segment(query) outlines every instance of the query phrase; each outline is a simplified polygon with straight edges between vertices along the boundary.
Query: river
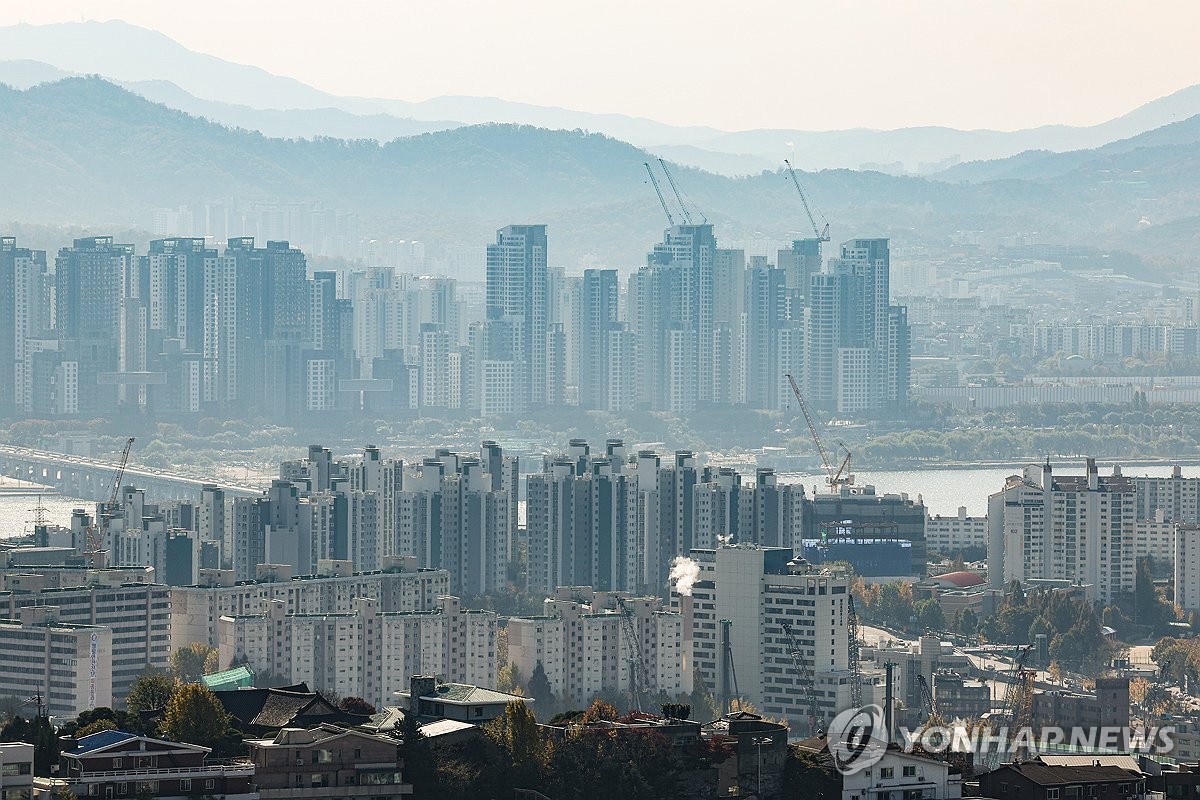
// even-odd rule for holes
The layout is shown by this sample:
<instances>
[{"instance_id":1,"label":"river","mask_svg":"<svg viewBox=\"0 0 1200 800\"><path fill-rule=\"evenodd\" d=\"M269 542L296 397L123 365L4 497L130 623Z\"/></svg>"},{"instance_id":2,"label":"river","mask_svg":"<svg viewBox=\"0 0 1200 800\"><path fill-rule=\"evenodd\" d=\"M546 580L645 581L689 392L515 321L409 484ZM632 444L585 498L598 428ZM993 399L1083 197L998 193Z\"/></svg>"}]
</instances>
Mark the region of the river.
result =
<instances>
[{"instance_id":1,"label":"river","mask_svg":"<svg viewBox=\"0 0 1200 800\"><path fill-rule=\"evenodd\" d=\"M970 516L986 515L988 496L1002 489L1006 478L1023 470L1025 462L1006 467L933 468L897 471L855 471L855 482L859 485L873 484L878 493L906 493L914 498L921 494L930 515L954 516L960 506L965 506ZM1122 472L1128 476L1166 477L1172 474L1172 466L1163 464L1141 465L1122 463ZM803 482L809 492L815 484L822 491L824 474L782 473L779 480L787 482ZM1055 473L1083 475L1084 463L1082 459L1077 462L1053 462ZM1184 477L1200 477L1200 466L1183 466ZM1113 462L1098 462L1100 474L1110 474Z\"/></svg>"},{"instance_id":2,"label":"river","mask_svg":"<svg viewBox=\"0 0 1200 800\"><path fill-rule=\"evenodd\" d=\"M1002 488L1006 477L1021 471L1025 465L1021 463L1006 467L927 468L916 470L884 471L856 471L856 485L874 484L878 493L906 493L912 497L921 496L931 515L956 515L959 506L966 506L968 515L979 516L986 514L988 496ZM4 490L7 485L0 478L0 538L19 536L31 529L38 496L36 492L14 494ZM73 508L82 507L94 512L94 502L47 493L42 499L46 517L51 524L68 525ZM1169 464L1137 465L1125 463L1121 465L1126 475L1169 476L1173 470ZM802 482L810 492L815 484L820 490L824 475L810 473L782 473L779 478L784 482ZM1084 464L1080 462L1056 462L1055 467L1060 474L1083 474ZM1190 477L1200 476L1200 466L1183 466L1183 475ZM1099 462L1101 474L1111 473L1112 462Z\"/></svg>"}]
</instances>

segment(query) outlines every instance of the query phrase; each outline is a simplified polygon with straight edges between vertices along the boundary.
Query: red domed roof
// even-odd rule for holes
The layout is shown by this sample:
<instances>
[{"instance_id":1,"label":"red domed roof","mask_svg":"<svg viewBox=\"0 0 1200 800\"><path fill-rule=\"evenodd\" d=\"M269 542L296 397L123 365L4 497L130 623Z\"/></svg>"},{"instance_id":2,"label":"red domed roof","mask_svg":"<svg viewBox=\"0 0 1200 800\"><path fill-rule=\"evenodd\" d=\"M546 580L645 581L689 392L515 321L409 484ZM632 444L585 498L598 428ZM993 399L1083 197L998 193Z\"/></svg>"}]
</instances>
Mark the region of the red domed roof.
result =
<instances>
[{"instance_id":1,"label":"red domed roof","mask_svg":"<svg viewBox=\"0 0 1200 800\"><path fill-rule=\"evenodd\" d=\"M958 588L967 588L980 585L985 583L985 579L976 572L964 570L933 576L932 580L937 581L945 585L951 585Z\"/></svg>"}]
</instances>

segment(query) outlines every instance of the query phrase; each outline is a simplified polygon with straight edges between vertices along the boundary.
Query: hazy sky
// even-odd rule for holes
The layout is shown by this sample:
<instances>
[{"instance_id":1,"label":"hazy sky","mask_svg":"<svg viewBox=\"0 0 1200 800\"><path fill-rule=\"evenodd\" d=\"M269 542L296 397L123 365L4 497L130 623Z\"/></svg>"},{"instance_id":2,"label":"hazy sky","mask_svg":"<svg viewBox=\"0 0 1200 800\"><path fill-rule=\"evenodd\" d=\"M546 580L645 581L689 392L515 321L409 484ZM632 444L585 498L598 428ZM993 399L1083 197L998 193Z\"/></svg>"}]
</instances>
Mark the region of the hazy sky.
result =
<instances>
[{"instance_id":1,"label":"hazy sky","mask_svg":"<svg viewBox=\"0 0 1200 800\"><path fill-rule=\"evenodd\" d=\"M190 48L294 77L331 93L418 100L445 94L492 96L531 103L650 117L674 124L705 124L730 130L758 127L825 129L863 126L885 128L928 124L1013 129L1049 123L1092 124L1117 116L1147 101L1200 82L1200 3L1195 0L821 0L738 0L734 2L658 0L320 0L2 0L0 25L116 18L161 31Z\"/></svg>"}]
</instances>

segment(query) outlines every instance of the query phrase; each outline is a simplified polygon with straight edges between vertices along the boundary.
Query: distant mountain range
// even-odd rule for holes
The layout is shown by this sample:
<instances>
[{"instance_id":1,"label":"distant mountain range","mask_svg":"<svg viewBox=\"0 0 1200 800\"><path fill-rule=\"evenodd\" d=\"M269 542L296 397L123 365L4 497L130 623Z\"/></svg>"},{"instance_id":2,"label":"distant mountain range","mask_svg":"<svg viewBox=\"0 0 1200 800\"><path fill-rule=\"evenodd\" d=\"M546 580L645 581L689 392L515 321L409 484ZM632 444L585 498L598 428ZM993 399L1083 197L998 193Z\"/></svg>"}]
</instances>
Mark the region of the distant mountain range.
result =
<instances>
[{"instance_id":1,"label":"distant mountain range","mask_svg":"<svg viewBox=\"0 0 1200 800\"><path fill-rule=\"evenodd\" d=\"M568 266L637 267L666 223L644 173L645 150L603 135L499 124L459 127L390 141L286 140L229 128L174 110L98 78L71 78L21 91L0 87L0 163L6 191L0 192L0 220L55 224L147 225L155 209L231 198L309 200L359 212L363 235L421 238L432 245L486 243L501 224L543 221L551 226L551 261ZM1156 265L1190 267L1200 231L1200 119L1192 119L1091 151L1061 154L1027 154L1017 159L962 166L945 181L837 169L806 174L803 181L833 225L834 242L854 236L892 236L907 248L945 245L956 230L981 231L985 238L1037 231L1048 241L1118 247L1148 255ZM681 167L675 175L691 201L713 221L723 242L804 235L807 225L793 188L780 171L735 179Z\"/></svg>"},{"instance_id":2,"label":"distant mountain range","mask_svg":"<svg viewBox=\"0 0 1200 800\"><path fill-rule=\"evenodd\" d=\"M596 131L629 142L675 162L729 175L752 175L777 168L785 156L804 169L862 168L865 164L887 172L939 172L955 163L1005 158L1032 150L1059 152L1095 148L1200 114L1200 84L1154 101L1106 123L1089 127L1049 126L1011 132L930 127L884 130L807 131L774 129L727 132L705 127L681 127L619 114L599 114L478 97L442 97L420 102L376 98L342 97L323 92L296 80L189 50L161 33L114 21L0 27L0 81L19 88L78 74L99 74L157 102L231 126L260 131L269 136L310 138L318 136L383 140L482 123L509 123L555 129Z\"/></svg>"}]
</instances>

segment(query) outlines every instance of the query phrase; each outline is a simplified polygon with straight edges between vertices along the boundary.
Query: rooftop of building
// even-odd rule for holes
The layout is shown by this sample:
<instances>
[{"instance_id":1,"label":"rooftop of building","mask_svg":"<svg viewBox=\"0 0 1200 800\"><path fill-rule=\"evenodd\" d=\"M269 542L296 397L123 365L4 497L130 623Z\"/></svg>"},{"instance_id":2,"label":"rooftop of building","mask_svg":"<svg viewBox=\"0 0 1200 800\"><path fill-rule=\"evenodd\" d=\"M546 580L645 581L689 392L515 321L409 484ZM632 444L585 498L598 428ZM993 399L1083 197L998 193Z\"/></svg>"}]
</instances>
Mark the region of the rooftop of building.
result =
<instances>
[{"instance_id":1,"label":"rooftop of building","mask_svg":"<svg viewBox=\"0 0 1200 800\"><path fill-rule=\"evenodd\" d=\"M966 570L960 570L929 577L926 582L939 584L943 586L951 586L961 589L968 588L985 584L986 580L977 572Z\"/></svg>"},{"instance_id":2,"label":"rooftop of building","mask_svg":"<svg viewBox=\"0 0 1200 800\"><path fill-rule=\"evenodd\" d=\"M1140 778L1144 776L1139 769L1130 770L1111 764L1102 764L1097 757L1092 757L1092 763L1079 765L1067 764L1049 764L1038 758L1032 760L1010 764L998 768L996 772L1008 770L1018 773L1035 784L1045 787L1062 786L1070 784L1128 781Z\"/></svg>"},{"instance_id":3,"label":"rooftop of building","mask_svg":"<svg viewBox=\"0 0 1200 800\"><path fill-rule=\"evenodd\" d=\"M527 703L533 702L532 698L507 693L473 685L454 683L439 683L432 694L420 695L422 699L454 705L505 704L513 700L520 700ZM406 689L393 692L396 696L406 698L411 696L410 690Z\"/></svg>"}]
</instances>

